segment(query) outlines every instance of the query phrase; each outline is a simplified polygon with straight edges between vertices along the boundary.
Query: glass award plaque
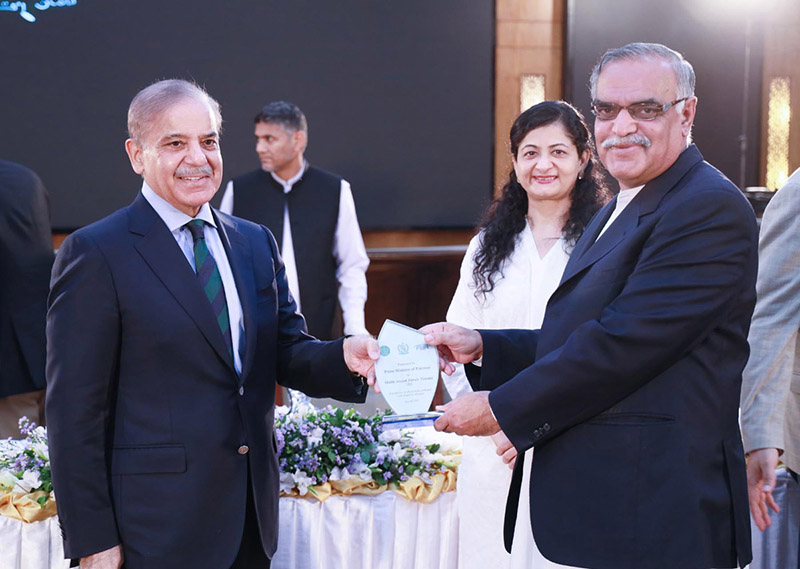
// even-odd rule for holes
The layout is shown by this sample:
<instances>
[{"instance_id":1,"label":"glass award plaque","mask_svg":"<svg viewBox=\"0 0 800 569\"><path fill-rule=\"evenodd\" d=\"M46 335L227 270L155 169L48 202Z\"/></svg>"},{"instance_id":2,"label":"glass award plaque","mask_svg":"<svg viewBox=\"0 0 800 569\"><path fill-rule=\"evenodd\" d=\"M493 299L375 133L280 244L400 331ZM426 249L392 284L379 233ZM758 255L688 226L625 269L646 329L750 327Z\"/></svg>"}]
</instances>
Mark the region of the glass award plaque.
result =
<instances>
[{"instance_id":1,"label":"glass award plaque","mask_svg":"<svg viewBox=\"0 0 800 569\"><path fill-rule=\"evenodd\" d=\"M439 358L436 348L424 343L424 334L412 328L387 319L382 327L377 339L380 347L380 356L375 365L376 378L382 394L395 414L386 416L383 420L383 429L412 428L431 425L442 412L428 412L437 387L439 376Z\"/></svg>"}]
</instances>

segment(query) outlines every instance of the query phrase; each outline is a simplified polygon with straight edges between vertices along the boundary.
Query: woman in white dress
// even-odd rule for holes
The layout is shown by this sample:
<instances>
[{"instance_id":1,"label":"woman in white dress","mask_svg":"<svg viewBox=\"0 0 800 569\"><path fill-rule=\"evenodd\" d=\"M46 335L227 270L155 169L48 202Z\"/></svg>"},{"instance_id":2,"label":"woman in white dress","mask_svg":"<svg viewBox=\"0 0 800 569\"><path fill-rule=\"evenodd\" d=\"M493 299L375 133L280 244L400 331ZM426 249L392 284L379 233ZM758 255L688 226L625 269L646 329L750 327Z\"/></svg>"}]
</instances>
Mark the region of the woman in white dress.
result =
<instances>
[{"instance_id":1,"label":"woman in white dress","mask_svg":"<svg viewBox=\"0 0 800 569\"><path fill-rule=\"evenodd\" d=\"M536 328L541 326L547 301L559 282L572 248L592 216L611 197L595 165L594 151L587 125L578 111L564 101L548 101L530 108L518 117L511 128L510 140L513 168L499 198L491 204L484 219L481 232L472 239L462 264L459 284L447 314L447 321L473 329ZM503 546L503 520L512 466L516 452L501 431L493 437L465 437L458 482L459 532L459 568L464 569L486 569L564 567L547 561L536 548L530 527L528 485L523 482L512 553L508 555ZM443 375L450 397L472 390L463 367L449 377ZM528 480L532 456L527 456L523 466ZM497 448L508 449L501 459Z\"/></svg>"}]
</instances>

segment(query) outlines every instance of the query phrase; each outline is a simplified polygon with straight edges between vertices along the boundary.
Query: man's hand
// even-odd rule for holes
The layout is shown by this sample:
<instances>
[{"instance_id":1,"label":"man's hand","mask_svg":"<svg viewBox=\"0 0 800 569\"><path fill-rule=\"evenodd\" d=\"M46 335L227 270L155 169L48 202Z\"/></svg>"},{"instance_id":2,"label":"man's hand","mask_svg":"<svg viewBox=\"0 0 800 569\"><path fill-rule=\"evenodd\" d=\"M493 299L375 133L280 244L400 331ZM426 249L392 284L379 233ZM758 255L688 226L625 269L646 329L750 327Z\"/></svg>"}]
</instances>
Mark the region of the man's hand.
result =
<instances>
[{"instance_id":1,"label":"man's hand","mask_svg":"<svg viewBox=\"0 0 800 569\"><path fill-rule=\"evenodd\" d=\"M375 380L375 361L379 359L380 355L380 349L376 340L368 335L350 336L345 339L343 345L343 351L345 363L349 370L367 378L368 385L373 386L376 392L380 394L380 390Z\"/></svg>"},{"instance_id":2,"label":"man's hand","mask_svg":"<svg viewBox=\"0 0 800 569\"><path fill-rule=\"evenodd\" d=\"M748 491L750 508L753 519L761 532L771 525L769 509L779 514L780 509L775 501L772 493L776 483L776 468L778 463L779 451L774 448L765 448L752 451L748 454L747 469Z\"/></svg>"},{"instance_id":3,"label":"man's hand","mask_svg":"<svg viewBox=\"0 0 800 569\"><path fill-rule=\"evenodd\" d=\"M103 551L80 559L80 569L121 569L123 562L123 554L120 544Z\"/></svg>"},{"instance_id":4,"label":"man's hand","mask_svg":"<svg viewBox=\"0 0 800 569\"><path fill-rule=\"evenodd\" d=\"M512 470L515 464L516 458L518 453L516 449L502 430L491 436L496 446L496 452L508 466Z\"/></svg>"},{"instance_id":5,"label":"man's hand","mask_svg":"<svg viewBox=\"0 0 800 569\"><path fill-rule=\"evenodd\" d=\"M425 342L438 348L440 359L440 367L447 375L451 375L456 369L451 362L462 363L469 363L478 359L482 356L483 346L482 338L477 331L464 328L445 322L430 324L420 328L420 332L425 333Z\"/></svg>"},{"instance_id":6,"label":"man's hand","mask_svg":"<svg viewBox=\"0 0 800 569\"><path fill-rule=\"evenodd\" d=\"M481 391L464 394L444 405L436 406L436 410L445 412L435 421L434 426L436 430L456 433L460 435L479 436L487 436L498 432L500 428L491 411L488 398L489 391Z\"/></svg>"}]
</instances>

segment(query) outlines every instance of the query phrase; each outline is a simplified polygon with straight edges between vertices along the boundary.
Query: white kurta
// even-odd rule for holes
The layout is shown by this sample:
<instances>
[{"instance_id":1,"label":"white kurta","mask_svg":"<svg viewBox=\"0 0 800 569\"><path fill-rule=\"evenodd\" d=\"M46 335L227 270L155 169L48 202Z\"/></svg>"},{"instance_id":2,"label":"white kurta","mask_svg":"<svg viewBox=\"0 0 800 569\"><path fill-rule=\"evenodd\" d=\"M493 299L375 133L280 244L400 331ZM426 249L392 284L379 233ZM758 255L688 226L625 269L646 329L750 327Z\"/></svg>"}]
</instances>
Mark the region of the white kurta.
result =
<instances>
[{"instance_id":1,"label":"white kurta","mask_svg":"<svg viewBox=\"0 0 800 569\"><path fill-rule=\"evenodd\" d=\"M512 554L506 553L503 543L503 529L505 505L512 472L496 453L495 443L488 437L465 437L463 441L462 458L458 479L459 539L459 568L464 569L504 569L513 567L538 568L564 567L545 560L534 543L530 525L528 484L523 482ZM482 233L473 238L462 263L459 283L447 314L448 322L475 329L535 329L541 327L548 298L557 287L569 257L562 238L541 259L532 235L527 227L518 236L515 250L503 265L503 277L497 276L494 290L483 297L474 295L473 261ZM449 379L444 375L447 389L452 398L470 390L462 365ZM533 450L528 450L525 459L525 480L529 481Z\"/></svg>"}]
</instances>

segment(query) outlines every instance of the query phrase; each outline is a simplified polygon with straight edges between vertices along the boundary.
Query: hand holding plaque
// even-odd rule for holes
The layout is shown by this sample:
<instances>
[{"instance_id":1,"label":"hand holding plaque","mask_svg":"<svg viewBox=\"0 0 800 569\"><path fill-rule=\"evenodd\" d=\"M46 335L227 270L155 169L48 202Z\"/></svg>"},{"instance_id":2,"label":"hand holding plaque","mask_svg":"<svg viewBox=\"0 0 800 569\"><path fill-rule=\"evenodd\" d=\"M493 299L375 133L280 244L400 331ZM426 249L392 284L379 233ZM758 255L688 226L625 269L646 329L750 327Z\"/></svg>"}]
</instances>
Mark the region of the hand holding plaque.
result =
<instances>
[{"instance_id":1,"label":"hand holding plaque","mask_svg":"<svg viewBox=\"0 0 800 569\"><path fill-rule=\"evenodd\" d=\"M438 384L439 374L439 359L437 350L424 342L424 334L414 329L387 319L378 336L381 356L375 365L376 378L382 394L396 414L385 417L383 423L384 429L417 427L430 425L442 413L436 412L428 412Z\"/></svg>"}]
</instances>

